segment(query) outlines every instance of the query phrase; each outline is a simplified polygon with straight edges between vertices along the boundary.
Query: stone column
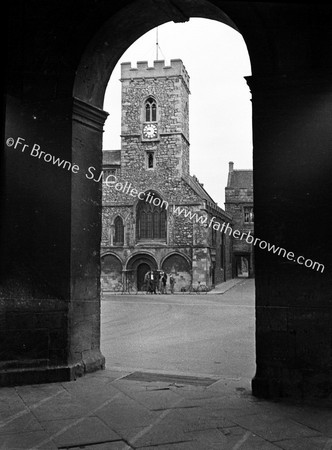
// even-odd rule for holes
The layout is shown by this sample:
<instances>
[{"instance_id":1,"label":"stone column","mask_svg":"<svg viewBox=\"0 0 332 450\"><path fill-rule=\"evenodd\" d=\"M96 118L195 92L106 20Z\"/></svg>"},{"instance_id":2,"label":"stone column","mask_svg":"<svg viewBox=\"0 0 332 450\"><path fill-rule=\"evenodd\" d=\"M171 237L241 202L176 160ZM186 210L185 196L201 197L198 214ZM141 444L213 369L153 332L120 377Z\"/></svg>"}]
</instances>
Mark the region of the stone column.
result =
<instances>
[{"instance_id":1,"label":"stone column","mask_svg":"<svg viewBox=\"0 0 332 450\"><path fill-rule=\"evenodd\" d=\"M74 99L73 106L73 131L72 152L73 158L80 168L80 173L72 177L71 255L71 306L69 314L69 334L70 338L69 351L70 364L78 364L81 372L91 371L104 367L104 358L100 352L100 258L102 199L102 181L100 176L102 168L102 132L107 113L78 99Z\"/></svg>"},{"instance_id":2,"label":"stone column","mask_svg":"<svg viewBox=\"0 0 332 450\"><path fill-rule=\"evenodd\" d=\"M255 245L256 297L256 335L257 369L252 385L254 395L263 397L282 396L326 396L332 392L331 330L332 316L332 278L330 266L332 247L329 215L332 202L332 147L332 91L331 74L311 73L298 73L267 78L251 77L247 79L252 92L253 114L254 164L255 236L281 248L279 255Z\"/></svg>"},{"instance_id":3,"label":"stone column","mask_svg":"<svg viewBox=\"0 0 332 450\"><path fill-rule=\"evenodd\" d=\"M100 286L101 184L86 178L87 167L94 167L97 176L101 168L101 136L106 113L73 98L51 99L20 99L8 96L6 106L5 151L4 169L6 176L2 191L2 215L1 242L2 258L0 288L0 311L3 318L0 333L0 385L14 385L69 380L81 374L104 366L104 359L100 352ZM66 168L51 161L53 156L61 161L66 161ZM80 170L71 170L76 165Z\"/></svg>"}]
</instances>

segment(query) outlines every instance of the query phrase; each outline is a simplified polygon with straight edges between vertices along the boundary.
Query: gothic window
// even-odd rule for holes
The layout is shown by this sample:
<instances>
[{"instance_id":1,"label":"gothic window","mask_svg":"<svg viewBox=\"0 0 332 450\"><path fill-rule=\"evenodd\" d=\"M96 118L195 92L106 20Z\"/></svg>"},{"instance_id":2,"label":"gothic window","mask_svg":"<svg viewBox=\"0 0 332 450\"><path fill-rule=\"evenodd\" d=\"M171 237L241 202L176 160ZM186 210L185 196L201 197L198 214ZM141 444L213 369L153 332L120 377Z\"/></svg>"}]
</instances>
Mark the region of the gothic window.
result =
<instances>
[{"instance_id":1,"label":"gothic window","mask_svg":"<svg viewBox=\"0 0 332 450\"><path fill-rule=\"evenodd\" d=\"M137 239L139 240L143 239L154 240L154 239L161 240L166 240L166 212L162 206L162 200L157 196L150 192L146 195L145 200L140 201L137 206L137 218L136 223Z\"/></svg>"},{"instance_id":2,"label":"gothic window","mask_svg":"<svg viewBox=\"0 0 332 450\"><path fill-rule=\"evenodd\" d=\"M254 222L254 218L253 207L244 207L244 223L252 223Z\"/></svg>"},{"instance_id":3,"label":"gothic window","mask_svg":"<svg viewBox=\"0 0 332 450\"><path fill-rule=\"evenodd\" d=\"M123 245L124 243L124 230L123 221L121 217L119 216L118 215L114 221L114 245Z\"/></svg>"},{"instance_id":4,"label":"gothic window","mask_svg":"<svg viewBox=\"0 0 332 450\"><path fill-rule=\"evenodd\" d=\"M155 122L157 119L157 107L155 99L154 99L151 97L149 97L145 102L145 121L148 122Z\"/></svg>"}]
</instances>

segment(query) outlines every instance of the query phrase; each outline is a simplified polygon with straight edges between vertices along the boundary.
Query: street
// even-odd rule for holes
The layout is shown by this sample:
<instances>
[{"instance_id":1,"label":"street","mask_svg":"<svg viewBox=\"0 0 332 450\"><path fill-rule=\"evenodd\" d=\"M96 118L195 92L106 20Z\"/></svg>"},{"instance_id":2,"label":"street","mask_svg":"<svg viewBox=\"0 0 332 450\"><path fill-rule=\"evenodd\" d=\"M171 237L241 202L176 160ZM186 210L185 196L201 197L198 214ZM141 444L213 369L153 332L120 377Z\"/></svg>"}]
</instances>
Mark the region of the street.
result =
<instances>
[{"instance_id":1,"label":"street","mask_svg":"<svg viewBox=\"0 0 332 450\"><path fill-rule=\"evenodd\" d=\"M247 279L240 282L223 294L130 295L115 295L107 294L102 302L102 317L101 344L102 352L106 359L106 368L131 371L140 370L199 376L213 376L232 379L251 379L255 374L254 327L254 279Z\"/></svg>"},{"instance_id":2,"label":"street","mask_svg":"<svg viewBox=\"0 0 332 450\"><path fill-rule=\"evenodd\" d=\"M299 403L268 401L251 396L250 381L254 374L254 279L228 282L215 293L203 295L107 295L102 302L102 351L106 358L106 369L91 373L72 381L1 389L0 410L2 417L0 428L0 447L4 449L87 449L128 450L132 449L151 450L239 450L318 449L327 450L332 448L332 427L331 410L318 403L312 406Z\"/></svg>"}]
</instances>

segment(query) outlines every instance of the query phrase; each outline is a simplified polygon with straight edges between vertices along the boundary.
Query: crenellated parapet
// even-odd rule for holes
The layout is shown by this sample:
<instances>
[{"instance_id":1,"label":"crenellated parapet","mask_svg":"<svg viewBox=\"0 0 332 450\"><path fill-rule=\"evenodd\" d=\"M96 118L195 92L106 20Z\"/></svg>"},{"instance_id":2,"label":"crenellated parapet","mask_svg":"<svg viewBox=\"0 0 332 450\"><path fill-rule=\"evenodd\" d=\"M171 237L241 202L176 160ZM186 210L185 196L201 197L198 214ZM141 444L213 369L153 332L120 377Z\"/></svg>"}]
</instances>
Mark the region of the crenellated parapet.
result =
<instances>
[{"instance_id":1,"label":"crenellated parapet","mask_svg":"<svg viewBox=\"0 0 332 450\"><path fill-rule=\"evenodd\" d=\"M183 81L189 91L189 82L190 78L186 69L181 59L173 59L170 61L170 65L165 65L165 60L158 60L154 61L153 66L149 66L147 61L137 61L137 67L132 67L130 62L126 62L121 64L121 81L135 79L158 78L162 77L166 78L173 77L180 77Z\"/></svg>"}]
</instances>

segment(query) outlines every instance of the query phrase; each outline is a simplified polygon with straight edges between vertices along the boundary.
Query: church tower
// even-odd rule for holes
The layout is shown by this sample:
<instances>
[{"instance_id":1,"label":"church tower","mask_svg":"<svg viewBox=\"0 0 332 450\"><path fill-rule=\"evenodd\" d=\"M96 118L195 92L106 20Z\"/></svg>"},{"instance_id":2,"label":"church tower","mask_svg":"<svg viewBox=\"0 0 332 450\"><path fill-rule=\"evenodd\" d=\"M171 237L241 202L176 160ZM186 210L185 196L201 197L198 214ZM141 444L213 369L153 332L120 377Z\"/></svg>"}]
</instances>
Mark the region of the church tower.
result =
<instances>
[{"instance_id":1,"label":"church tower","mask_svg":"<svg viewBox=\"0 0 332 450\"><path fill-rule=\"evenodd\" d=\"M174 181L180 181L181 177L189 175L189 76L181 59L173 59L168 67L163 61L155 61L153 67L149 67L147 62L137 62L137 68L132 68L130 63L122 63L121 68L122 96L121 149L121 175L125 178L133 178L137 180L138 176L143 183L161 184L164 191L170 192L174 186Z\"/></svg>"},{"instance_id":2,"label":"church tower","mask_svg":"<svg viewBox=\"0 0 332 450\"><path fill-rule=\"evenodd\" d=\"M204 220L225 222L231 219L214 202L197 178L189 174L189 77L181 59L173 59L168 66L162 61L155 61L153 67L149 67L147 62L138 62L135 69L129 62L121 65L122 106L121 117L121 150L104 151L104 170L111 173L111 183L105 182L103 189L102 288L114 290L128 286L128 282L139 291L145 291L145 275L150 271L171 273L175 280L176 291L187 290L192 283L203 283L208 287L227 278L231 269L226 261L228 254L225 250L228 237L222 239L220 233L212 235L212 228L202 226ZM180 213L178 209L188 211L191 217L198 217L198 221Z\"/></svg>"}]
</instances>

